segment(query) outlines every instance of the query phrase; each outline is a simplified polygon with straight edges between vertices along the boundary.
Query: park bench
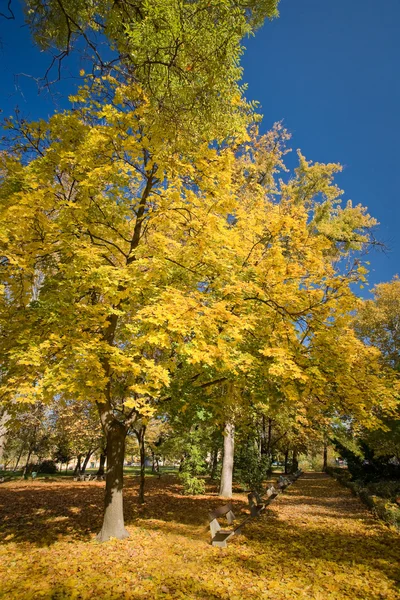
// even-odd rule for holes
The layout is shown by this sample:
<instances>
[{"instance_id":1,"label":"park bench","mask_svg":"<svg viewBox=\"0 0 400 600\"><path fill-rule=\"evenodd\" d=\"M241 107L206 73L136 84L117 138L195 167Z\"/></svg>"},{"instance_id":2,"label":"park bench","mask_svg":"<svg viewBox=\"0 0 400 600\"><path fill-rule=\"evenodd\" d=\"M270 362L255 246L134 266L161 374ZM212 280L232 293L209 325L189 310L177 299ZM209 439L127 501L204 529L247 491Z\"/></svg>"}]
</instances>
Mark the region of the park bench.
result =
<instances>
[{"instance_id":1,"label":"park bench","mask_svg":"<svg viewBox=\"0 0 400 600\"><path fill-rule=\"evenodd\" d=\"M278 480L278 484L277 485L279 490L283 491L284 489L290 485L291 481L286 477L280 476Z\"/></svg>"},{"instance_id":2,"label":"park bench","mask_svg":"<svg viewBox=\"0 0 400 600\"><path fill-rule=\"evenodd\" d=\"M105 475L86 474L82 474L73 477L73 481L101 481L105 479Z\"/></svg>"},{"instance_id":3,"label":"park bench","mask_svg":"<svg viewBox=\"0 0 400 600\"><path fill-rule=\"evenodd\" d=\"M275 499L279 492L277 491L273 485L269 485L266 491L266 498L262 498L257 491L253 491L248 494L248 498L251 516L252 517L258 516L265 508L267 506Z\"/></svg>"},{"instance_id":4,"label":"park bench","mask_svg":"<svg viewBox=\"0 0 400 600\"><path fill-rule=\"evenodd\" d=\"M280 476L278 480L278 487L282 492L286 487L290 486L301 474L303 470L299 469L294 473L286 476Z\"/></svg>"},{"instance_id":5,"label":"park bench","mask_svg":"<svg viewBox=\"0 0 400 600\"><path fill-rule=\"evenodd\" d=\"M233 529L222 529L218 519L222 517L225 517L229 525L233 525L235 517L230 503L225 505L220 507L209 513L209 522L211 534L211 545L218 547L224 548L227 546L227 542L232 536L240 534L242 526L249 521L249 517Z\"/></svg>"}]
</instances>

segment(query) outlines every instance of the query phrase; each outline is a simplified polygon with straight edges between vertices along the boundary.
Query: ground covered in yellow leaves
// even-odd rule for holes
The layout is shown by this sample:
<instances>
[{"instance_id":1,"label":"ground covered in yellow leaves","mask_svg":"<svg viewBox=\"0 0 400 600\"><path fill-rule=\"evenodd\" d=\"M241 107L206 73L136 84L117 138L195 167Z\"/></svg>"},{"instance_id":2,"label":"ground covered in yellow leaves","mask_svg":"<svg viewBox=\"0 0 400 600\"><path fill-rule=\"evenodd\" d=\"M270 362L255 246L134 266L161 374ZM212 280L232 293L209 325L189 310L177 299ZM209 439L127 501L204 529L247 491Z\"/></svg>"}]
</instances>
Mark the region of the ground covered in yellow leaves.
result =
<instances>
[{"instance_id":1,"label":"ground covered in yellow leaves","mask_svg":"<svg viewBox=\"0 0 400 600\"><path fill-rule=\"evenodd\" d=\"M231 541L226 549L210 547L207 523L208 511L222 503L211 486L206 496L186 497L180 494L180 488L173 476L147 482L147 504L142 508L137 505L137 479L128 479L125 500L127 527L131 535L130 539L99 544L93 538L100 526L104 483L41 482L7 483L0 487L0 597L10 599L127 599L194 599L199 600L294 599L321 600L346 599L400 599L399 587L400 535L376 521L360 502L334 480L323 474L305 474L274 502L262 516L246 525L242 534ZM236 494L233 500L234 512L242 519L247 509L244 495Z\"/></svg>"}]
</instances>

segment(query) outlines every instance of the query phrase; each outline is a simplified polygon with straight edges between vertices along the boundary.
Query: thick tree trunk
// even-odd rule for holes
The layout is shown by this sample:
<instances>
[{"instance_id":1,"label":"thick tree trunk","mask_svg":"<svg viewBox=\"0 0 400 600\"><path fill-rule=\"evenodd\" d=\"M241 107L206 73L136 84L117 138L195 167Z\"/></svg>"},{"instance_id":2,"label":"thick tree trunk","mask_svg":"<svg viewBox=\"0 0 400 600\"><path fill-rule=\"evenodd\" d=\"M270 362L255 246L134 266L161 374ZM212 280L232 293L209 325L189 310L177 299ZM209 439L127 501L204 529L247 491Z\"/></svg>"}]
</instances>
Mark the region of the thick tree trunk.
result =
<instances>
[{"instance_id":1,"label":"thick tree trunk","mask_svg":"<svg viewBox=\"0 0 400 600\"><path fill-rule=\"evenodd\" d=\"M324 442L323 455L323 471L326 471L328 466L328 450L326 442Z\"/></svg>"},{"instance_id":2,"label":"thick tree trunk","mask_svg":"<svg viewBox=\"0 0 400 600\"><path fill-rule=\"evenodd\" d=\"M287 474L288 472L288 466L289 452L289 448L287 448L285 452L284 459L284 473Z\"/></svg>"},{"instance_id":3,"label":"thick tree trunk","mask_svg":"<svg viewBox=\"0 0 400 600\"><path fill-rule=\"evenodd\" d=\"M220 496L228 498L232 498L233 463L234 465L234 425L231 423L226 423L224 433L224 447L222 471L221 475Z\"/></svg>"},{"instance_id":4,"label":"thick tree trunk","mask_svg":"<svg viewBox=\"0 0 400 600\"><path fill-rule=\"evenodd\" d=\"M96 474L98 476L104 476L105 472L106 454L106 450L108 449L104 448L100 455L100 457L99 468Z\"/></svg>"},{"instance_id":5,"label":"thick tree trunk","mask_svg":"<svg viewBox=\"0 0 400 600\"><path fill-rule=\"evenodd\" d=\"M111 422L107 421L107 458L106 481L105 506L103 524L102 528L97 537L98 541L103 542L112 538L123 539L130 536L124 525L123 506L123 468L125 449L126 428L121 423L114 419L111 420L108 414L108 417Z\"/></svg>"},{"instance_id":6,"label":"thick tree trunk","mask_svg":"<svg viewBox=\"0 0 400 600\"><path fill-rule=\"evenodd\" d=\"M84 460L81 471L81 474L84 474L86 470L88 462L89 462L90 458L95 450L96 449L90 449L87 453Z\"/></svg>"}]
</instances>

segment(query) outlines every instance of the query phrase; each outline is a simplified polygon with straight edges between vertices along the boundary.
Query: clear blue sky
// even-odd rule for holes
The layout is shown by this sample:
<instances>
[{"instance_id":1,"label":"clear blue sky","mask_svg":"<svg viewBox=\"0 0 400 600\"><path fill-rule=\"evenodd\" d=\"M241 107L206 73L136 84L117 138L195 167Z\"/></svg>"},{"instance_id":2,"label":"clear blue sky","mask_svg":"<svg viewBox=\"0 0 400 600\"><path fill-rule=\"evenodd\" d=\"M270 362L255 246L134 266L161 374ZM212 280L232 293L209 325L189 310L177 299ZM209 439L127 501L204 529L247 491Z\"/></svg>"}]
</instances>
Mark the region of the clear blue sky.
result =
<instances>
[{"instance_id":1,"label":"clear blue sky","mask_svg":"<svg viewBox=\"0 0 400 600\"><path fill-rule=\"evenodd\" d=\"M388 245L388 253L371 252L368 258L371 263L370 284L390 280L400 269L400 0L350 0L281 0L279 19L265 25L252 39L246 41L247 49L243 59L244 79L249 85L247 96L260 102L264 117L263 130L268 129L276 120L283 120L292 135L292 148L301 148L307 158L317 161L341 162L345 167L337 182L345 191L345 198L368 206L370 213L381 222L375 236ZM50 59L31 45L28 29L22 26L22 15L16 10L16 21L0 21L0 75L1 87L0 106L8 116L17 104L27 118L46 117L58 108L65 106L65 96L75 84L73 79L66 80L56 88L60 96L38 95L34 80L15 74L24 73L37 77L43 76Z\"/></svg>"}]
</instances>

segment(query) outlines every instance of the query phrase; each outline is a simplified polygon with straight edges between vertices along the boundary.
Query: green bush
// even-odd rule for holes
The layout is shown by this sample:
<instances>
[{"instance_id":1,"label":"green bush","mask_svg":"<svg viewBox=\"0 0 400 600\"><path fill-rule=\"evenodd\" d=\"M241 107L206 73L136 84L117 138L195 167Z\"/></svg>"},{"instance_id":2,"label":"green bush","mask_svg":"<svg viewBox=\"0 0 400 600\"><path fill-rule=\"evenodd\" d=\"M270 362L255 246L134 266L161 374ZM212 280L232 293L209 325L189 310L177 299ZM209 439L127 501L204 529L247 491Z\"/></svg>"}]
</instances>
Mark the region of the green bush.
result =
<instances>
[{"instance_id":1,"label":"green bush","mask_svg":"<svg viewBox=\"0 0 400 600\"><path fill-rule=\"evenodd\" d=\"M262 490L264 480L271 467L271 459L263 454L260 458L257 450L253 444L248 444L240 447L235 457L234 480L247 489L258 491Z\"/></svg>"},{"instance_id":2,"label":"green bush","mask_svg":"<svg viewBox=\"0 0 400 600\"><path fill-rule=\"evenodd\" d=\"M39 469L38 467L38 472L46 474L55 474L57 471L57 467L55 461L51 460L43 460L40 464Z\"/></svg>"},{"instance_id":3,"label":"green bush","mask_svg":"<svg viewBox=\"0 0 400 600\"><path fill-rule=\"evenodd\" d=\"M205 493L205 483L203 479L200 479L187 471L182 471L179 475L180 480L183 486L183 493L186 495L197 495Z\"/></svg>"}]
</instances>

